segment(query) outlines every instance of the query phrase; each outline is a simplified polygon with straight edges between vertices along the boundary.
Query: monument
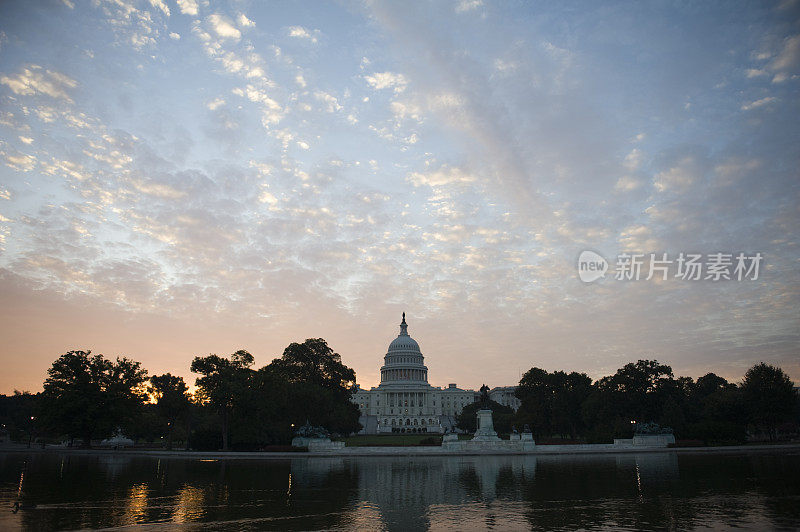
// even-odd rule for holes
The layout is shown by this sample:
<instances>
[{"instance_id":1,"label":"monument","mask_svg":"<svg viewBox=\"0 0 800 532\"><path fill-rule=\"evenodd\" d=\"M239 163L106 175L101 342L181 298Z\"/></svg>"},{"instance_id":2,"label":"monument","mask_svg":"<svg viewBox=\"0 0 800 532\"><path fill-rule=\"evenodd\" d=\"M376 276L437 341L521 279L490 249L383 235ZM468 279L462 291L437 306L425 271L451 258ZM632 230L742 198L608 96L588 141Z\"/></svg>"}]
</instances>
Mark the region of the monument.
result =
<instances>
[{"instance_id":1,"label":"monument","mask_svg":"<svg viewBox=\"0 0 800 532\"><path fill-rule=\"evenodd\" d=\"M331 441L329 433L325 428L312 426L307 419L306 424L298 429L295 436L290 444L294 447L305 447L310 451L327 451L340 449L344 448L344 441Z\"/></svg>"},{"instance_id":2,"label":"monument","mask_svg":"<svg viewBox=\"0 0 800 532\"><path fill-rule=\"evenodd\" d=\"M489 388L484 384L480 389L480 394L481 409L477 411L477 429L475 435L471 441L476 442L497 442L501 441L493 427L492 410L490 409L489 396Z\"/></svg>"}]
</instances>

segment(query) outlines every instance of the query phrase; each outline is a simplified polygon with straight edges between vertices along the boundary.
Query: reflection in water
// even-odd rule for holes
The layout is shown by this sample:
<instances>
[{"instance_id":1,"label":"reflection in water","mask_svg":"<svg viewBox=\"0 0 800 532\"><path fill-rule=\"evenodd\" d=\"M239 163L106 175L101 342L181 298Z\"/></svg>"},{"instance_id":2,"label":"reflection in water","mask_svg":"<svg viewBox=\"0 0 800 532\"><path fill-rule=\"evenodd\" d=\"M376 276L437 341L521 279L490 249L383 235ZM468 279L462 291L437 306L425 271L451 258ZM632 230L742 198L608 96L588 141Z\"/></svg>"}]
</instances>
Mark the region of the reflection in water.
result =
<instances>
[{"instance_id":1,"label":"reflection in water","mask_svg":"<svg viewBox=\"0 0 800 532\"><path fill-rule=\"evenodd\" d=\"M185 523L191 521L198 521L203 515L203 510L206 500L204 492L200 489L189 485L185 485L180 489L176 498L175 510L173 514L173 521L177 523Z\"/></svg>"},{"instance_id":2,"label":"reflection in water","mask_svg":"<svg viewBox=\"0 0 800 532\"><path fill-rule=\"evenodd\" d=\"M0 503L9 509L18 500L24 508L17 513L0 512L0 529L64 529L110 527L149 523L149 528L191 528L193 523L213 523L215 528L245 530L369 529L397 530L493 528L550 530L584 528L630 529L719 528L795 528L800 526L800 455L765 453L712 455L661 453L558 456L368 457L364 458L304 457L281 460L209 460L106 455L0 453Z\"/></svg>"},{"instance_id":3,"label":"reflection in water","mask_svg":"<svg viewBox=\"0 0 800 532\"><path fill-rule=\"evenodd\" d=\"M140 523L145 521L143 518L148 507L148 488L146 484L142 483L131 487L125 500L126 504L124 522Z\"/></svg>"}]
</instances>

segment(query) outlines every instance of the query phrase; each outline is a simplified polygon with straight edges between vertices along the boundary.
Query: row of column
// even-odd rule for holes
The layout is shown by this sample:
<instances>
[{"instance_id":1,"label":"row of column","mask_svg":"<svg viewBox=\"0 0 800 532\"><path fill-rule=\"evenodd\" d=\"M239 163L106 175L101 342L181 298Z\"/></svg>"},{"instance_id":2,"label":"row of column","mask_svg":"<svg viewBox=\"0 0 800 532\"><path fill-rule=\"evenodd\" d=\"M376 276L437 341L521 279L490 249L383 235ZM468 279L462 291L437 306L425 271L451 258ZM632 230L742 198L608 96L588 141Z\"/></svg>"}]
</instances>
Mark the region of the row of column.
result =
<instances>
[{"instance_id":1,"label":"row of column","mask_svg":"<svg viewBox=\"0 0 800 532\"><path fill-rule=\"evenodd\" d=\"M426 379L425 370L409 369L395 369L391 370L383 370L382 381L392 380L390 381L399 380L412 380L425 381Z\"/></svg>"}]
</instances>

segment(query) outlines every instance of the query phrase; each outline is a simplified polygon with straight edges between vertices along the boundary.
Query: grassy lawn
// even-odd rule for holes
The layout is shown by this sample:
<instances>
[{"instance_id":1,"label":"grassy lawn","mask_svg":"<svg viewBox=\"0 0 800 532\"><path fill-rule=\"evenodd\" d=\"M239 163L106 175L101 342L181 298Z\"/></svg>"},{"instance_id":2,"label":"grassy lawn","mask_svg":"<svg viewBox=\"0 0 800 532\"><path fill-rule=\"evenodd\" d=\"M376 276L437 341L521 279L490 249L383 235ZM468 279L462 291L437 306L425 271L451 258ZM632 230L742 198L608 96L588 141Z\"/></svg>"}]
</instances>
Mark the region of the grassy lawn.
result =
<instances>
[{"instance_id":1,"label":"grassy lawn","mask_svg":"<svg viewBox=\"0 0 800 532\"><path fill-rule=\"evenodd\" d=\"M441 435L433 434L389 434L385 435L356 435L344 438L345 445L349 447L364 446L418 446L422 440L429 439L433 439L438 446L441 442Z\"/></svg>"}]
</instances>

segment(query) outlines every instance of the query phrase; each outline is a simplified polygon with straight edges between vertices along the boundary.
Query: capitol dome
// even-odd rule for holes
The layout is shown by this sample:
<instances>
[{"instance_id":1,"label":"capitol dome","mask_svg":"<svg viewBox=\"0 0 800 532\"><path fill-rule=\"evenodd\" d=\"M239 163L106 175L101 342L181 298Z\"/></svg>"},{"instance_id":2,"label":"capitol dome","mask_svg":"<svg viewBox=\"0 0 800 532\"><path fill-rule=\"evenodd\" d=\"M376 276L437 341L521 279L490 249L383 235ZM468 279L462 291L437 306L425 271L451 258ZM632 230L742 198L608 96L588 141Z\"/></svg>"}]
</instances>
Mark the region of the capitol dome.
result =
<instances>
[{"instance_id":1,"label":"capitol dome","mask_svg":"<svg viewBox=\"0 0 800 532\"><path fill-rule=\"evenodd\" d=\"M405 313L403 313L403 319L401 325L401 331L397 338L391 342L388 348L388 352L399 351L412 351L420 354L420 348L417 342L407 334L407 325L405 321Z\"/></svg>"},{"instance_id":2,"label":"capitol dome","mask_svg":"<svg viewBox=\"0 0 800 532\"><path fill-rule=\"evenodd\" d=\"M422 383L427 383L427 368L424 364L424 359L418 343L408 335L404 312L400 326L400 334L390 344L384 359L385 363L381 370L381 384L395 382L399 383L412 381Z\"/></svg>"}]
</instances>

